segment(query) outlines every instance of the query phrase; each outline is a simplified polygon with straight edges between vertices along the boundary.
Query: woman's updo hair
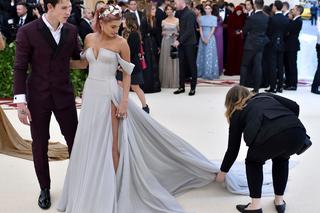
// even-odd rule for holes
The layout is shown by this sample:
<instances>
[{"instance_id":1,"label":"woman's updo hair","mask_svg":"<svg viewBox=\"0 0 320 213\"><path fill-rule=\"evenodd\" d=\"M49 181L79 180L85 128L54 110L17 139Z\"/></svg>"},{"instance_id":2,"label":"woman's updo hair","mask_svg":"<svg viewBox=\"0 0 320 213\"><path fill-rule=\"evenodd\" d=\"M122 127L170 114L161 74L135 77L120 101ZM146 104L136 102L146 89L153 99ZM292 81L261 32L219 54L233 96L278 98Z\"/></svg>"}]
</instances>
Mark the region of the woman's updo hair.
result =
<instances>
[{"instance_id":1,"label":"woman's updo hair","mask_svg":"<svg viewBox=\"0 0 320 213\"><path fill-rule=\"evenodd\" d=\"M116 6L110 5L106 5L106 6L99 9L95 12L94 21L94 29L99 32L101 32L100 20L101 21L106 23L107 22L108 22L121 19L121 9L117 4Z\"/></svg>"}]
</instances>

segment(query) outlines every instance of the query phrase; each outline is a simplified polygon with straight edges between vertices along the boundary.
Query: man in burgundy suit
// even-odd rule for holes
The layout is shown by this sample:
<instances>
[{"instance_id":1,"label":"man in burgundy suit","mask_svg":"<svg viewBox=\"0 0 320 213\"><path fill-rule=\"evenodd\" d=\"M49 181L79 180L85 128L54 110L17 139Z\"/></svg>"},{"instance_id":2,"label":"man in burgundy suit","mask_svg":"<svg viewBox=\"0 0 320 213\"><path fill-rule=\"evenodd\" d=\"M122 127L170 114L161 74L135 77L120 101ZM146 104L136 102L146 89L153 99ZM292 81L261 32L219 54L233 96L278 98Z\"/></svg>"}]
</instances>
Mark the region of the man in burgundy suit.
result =
<instances>
[{"instance_id":1,"label":"man in burgundy suit","mask_svg":"<svg viewBox=\"0 0 320 213\"><path fill-rule=\"evenodd\" d=\"M46 13L40 18L26 25L21 27L18 31L16 42L16 59L14 69L14 101L18 107L18 116L21 122L31 127L31 135L33 140L32 147L34 166L41 189L38 204L42 209L47 209L51 207L50 194L50 178L47 152L48 152L49 129L50 119L53 112L59 124L61 132L66 140L70 155L78 122L73 91L69 76L70 70L69 64L70 58L76 59L80 59L80 44L78 40L76 27L70 24L66 23L71 11L71 5L70 0L44 0ZM29 65L31 69L27 72Z\"/></svg>"}]
</instances>

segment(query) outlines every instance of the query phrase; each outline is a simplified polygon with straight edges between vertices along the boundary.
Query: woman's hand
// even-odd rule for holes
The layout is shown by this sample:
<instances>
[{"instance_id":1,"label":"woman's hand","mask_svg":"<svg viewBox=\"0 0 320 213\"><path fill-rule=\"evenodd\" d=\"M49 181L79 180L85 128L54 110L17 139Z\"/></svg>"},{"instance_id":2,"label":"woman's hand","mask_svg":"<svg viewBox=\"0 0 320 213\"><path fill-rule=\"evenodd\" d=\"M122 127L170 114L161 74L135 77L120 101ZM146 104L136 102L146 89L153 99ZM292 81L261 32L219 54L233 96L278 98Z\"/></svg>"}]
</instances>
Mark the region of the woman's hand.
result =
<instances>
[{"instance_id":1,"label":"woman's hand","mask_svg":"<svg viewBox=\"0 0 320 213\"><path fill-rule=\"evenodd\" d=\"M127 117L127 113L128 101L122 100L119 105L116 112L116 116L118 119L122 119Z\"/></svg>"},{"instance_id":2,"label":"woman's hand","mask_svg":"<svg viewBox=\"0 0 320 213\"><path fill-rule=\"evenodd\" d=\"M215 181L221 183L223 183L225 180L226 173L221 171L217 174Z\"/></svg>"}]
</instances>

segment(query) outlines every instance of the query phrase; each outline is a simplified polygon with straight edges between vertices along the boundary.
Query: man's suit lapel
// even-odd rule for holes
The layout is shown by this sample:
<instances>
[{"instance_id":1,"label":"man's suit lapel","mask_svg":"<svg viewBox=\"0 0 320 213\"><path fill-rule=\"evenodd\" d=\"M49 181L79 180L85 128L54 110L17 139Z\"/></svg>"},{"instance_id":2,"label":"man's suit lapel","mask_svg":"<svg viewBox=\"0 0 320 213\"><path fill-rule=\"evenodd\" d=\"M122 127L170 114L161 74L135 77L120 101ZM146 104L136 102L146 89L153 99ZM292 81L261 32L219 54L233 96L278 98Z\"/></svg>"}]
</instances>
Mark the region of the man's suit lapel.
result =
<instances>
[{"instance_id":1,"label":"man's suit lapel","mask_svg":"<svg viewBox=\"0 0 320 213\"><path fill-rule=\"evenodd\" d=\"M58 47L56 50L55 54L56 56L63 47L67 38L68 38L69 33L69 29L64 26L63 26L61 30L61 37L59 42Z\"/></svg>"},{"instance_id":2,"label":"man's suit lapel","mask_svg":"<svg viewBox=\"0 0 320 213\"><path fill-rule=\"evenodd\" d=\"M39 30L41 35L47 40L50 46L54 51L56 50L58 46L53 37L49 29L45 24L41 18L39 21L38 30Z\"/></svg>"}]
</instances>

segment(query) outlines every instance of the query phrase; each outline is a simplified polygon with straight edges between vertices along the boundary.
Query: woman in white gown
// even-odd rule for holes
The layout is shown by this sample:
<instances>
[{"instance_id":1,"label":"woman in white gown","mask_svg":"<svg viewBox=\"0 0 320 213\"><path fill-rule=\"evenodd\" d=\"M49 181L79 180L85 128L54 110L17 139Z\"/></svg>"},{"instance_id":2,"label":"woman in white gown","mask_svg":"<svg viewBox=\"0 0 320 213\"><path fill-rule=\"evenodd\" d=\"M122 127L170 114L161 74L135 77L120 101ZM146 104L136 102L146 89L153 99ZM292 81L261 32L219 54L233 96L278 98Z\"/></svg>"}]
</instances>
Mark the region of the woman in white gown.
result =
<instances>
[{"instance_id":1,"label":"woman in white gown","mask_svg":"<svg viewBox=\"0 0 320 213\"><path fill-rule=\"evenodd\" d=\"M98 32L88 35L85 41L85 50L83 54L83 60L76 62L74 66L86 67L89 63L89 75L84 86L83 102L77 131L62 194L57 205L57 210L72 213L179 213L185 212L173 196L189 189L203 186L213 181L219 168L214 166L200 153L177 136L159 124L128 98L130 78L134 65L130 63L130 52L126 40L116 34L120 24L120 9L116 7L109 7L98 12L97 19ZM123 89L119 87L115 78L117 68L119 64L123 69Z\"/></svg>"}]
</instances>

